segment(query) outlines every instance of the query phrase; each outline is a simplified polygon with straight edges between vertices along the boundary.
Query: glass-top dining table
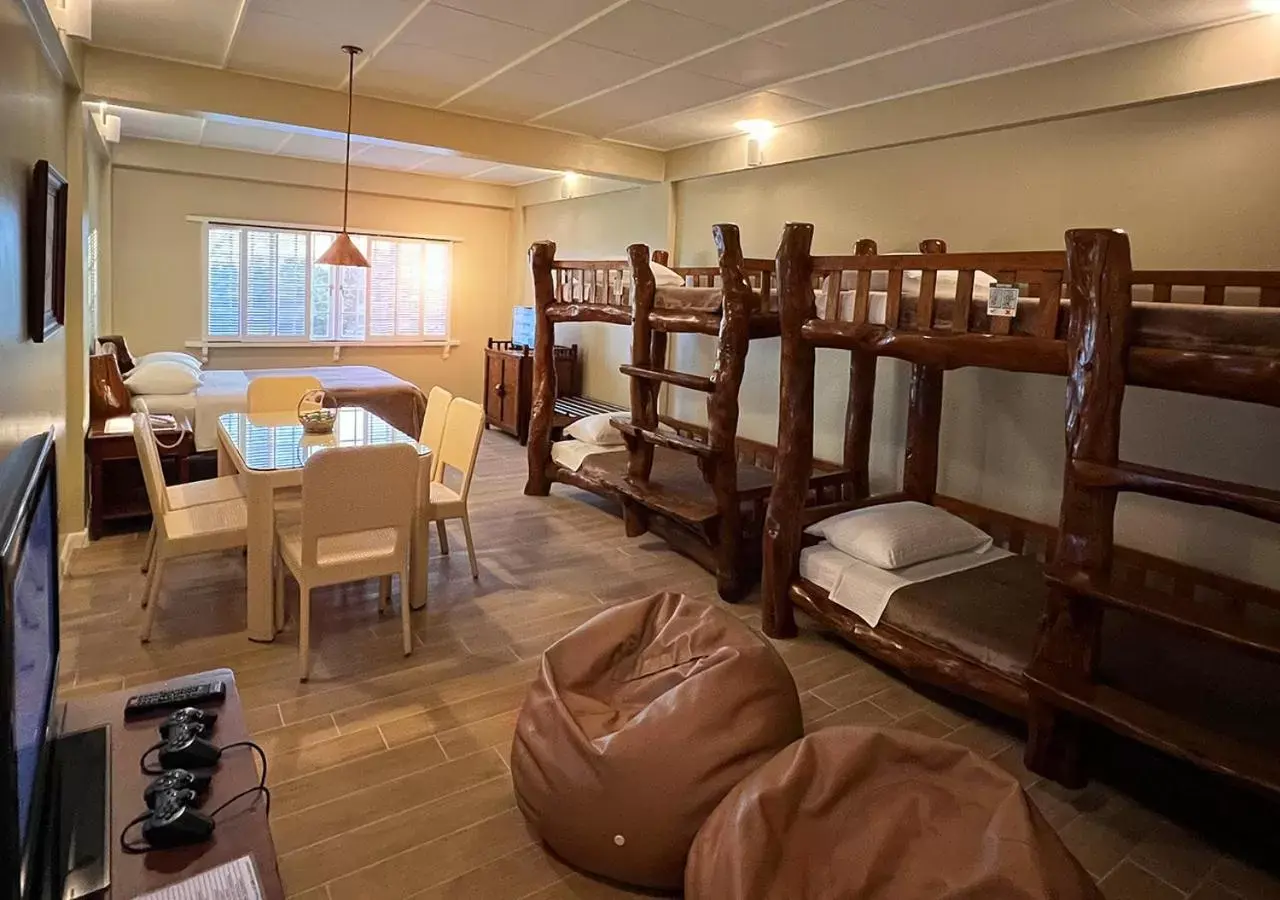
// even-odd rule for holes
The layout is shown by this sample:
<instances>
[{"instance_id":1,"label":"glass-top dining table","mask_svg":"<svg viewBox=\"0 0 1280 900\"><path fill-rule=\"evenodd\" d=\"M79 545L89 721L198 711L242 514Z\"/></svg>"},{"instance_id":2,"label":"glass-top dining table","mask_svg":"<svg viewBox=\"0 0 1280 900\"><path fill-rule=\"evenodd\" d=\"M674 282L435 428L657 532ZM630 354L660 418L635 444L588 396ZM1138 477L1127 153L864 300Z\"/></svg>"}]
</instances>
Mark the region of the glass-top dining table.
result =
<instances>
[{"instance_id":1,"label":"glass-top dining table","mask_svg":"<svg viewBox=\"0 0 1280 900\"><path fill-rule=\"evenodd\" d=\"M415 447L419 456L418 502L421 508L429 494L433 450L365 409L344 407L339 410L332 434L306 435L294 412L268 413L231 412L219 416L218 475L241 475L248 509L247 556L247 598L249 638L256 641L272 641L283 624L276 621L272 592L275 525L275 494L278 490L302 485L305 462L314 454L333 447L363 447L402 443ZM419 516L415 518L409 595L415 608L425 606L427 595L428 530Z\"/></svg>"}]
</instances>

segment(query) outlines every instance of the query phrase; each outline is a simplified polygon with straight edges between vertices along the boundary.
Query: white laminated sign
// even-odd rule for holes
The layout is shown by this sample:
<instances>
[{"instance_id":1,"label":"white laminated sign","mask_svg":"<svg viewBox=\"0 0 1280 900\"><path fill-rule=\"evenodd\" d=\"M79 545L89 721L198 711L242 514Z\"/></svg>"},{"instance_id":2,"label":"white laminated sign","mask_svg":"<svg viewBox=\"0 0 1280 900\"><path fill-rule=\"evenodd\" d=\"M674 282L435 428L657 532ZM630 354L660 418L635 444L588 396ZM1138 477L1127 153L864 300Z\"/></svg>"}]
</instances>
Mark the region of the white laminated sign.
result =
<instances>
[{"instance_id":1,"label":"white laminated sign","mask_svg":"<svg viewBox=\"0 0 1280 900\"><path fill-rule=\"evenodd\" d=\"M994 284L989 289L987 312L989 316L1013 318L1017 312L1021 285L1011 284Z\"/></svg>"}]
</instances>

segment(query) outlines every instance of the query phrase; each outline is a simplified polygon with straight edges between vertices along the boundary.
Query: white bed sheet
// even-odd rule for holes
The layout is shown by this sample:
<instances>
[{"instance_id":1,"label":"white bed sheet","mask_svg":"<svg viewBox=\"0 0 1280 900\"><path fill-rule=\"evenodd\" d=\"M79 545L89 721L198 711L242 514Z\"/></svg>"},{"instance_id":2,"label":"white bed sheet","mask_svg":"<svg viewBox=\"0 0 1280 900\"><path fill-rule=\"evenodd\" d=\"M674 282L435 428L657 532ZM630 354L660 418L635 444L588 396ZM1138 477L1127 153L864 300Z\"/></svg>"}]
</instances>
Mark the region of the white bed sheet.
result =
<instances>
[{"instance_id":1,"label":"white bed sheet","mask_svg":"<svg viewBox=\"0 0 1280 900\"><path fill-rule=\"evenodd\" d=\"M226 412L244 411L247 403L248 378L244 370L206 370L201 373L201 384L191 393L176 395L135 395L130 403L135 411L146 410L154 414L170 414L185 422L193 432L197 451L202 452L216 450L218 445L218 417Z\"/></svg>"},{"instance_id":2,"label":"white bed sheet","mask_svg":"<svg viewBox=\"0 0 1280 900\"><path fill-rule=\"evenodd\" d=\"M597 454L615 452L625 452L627 447L620 445L604 445L594 444L574 439L552 442L551 447L551 457L553 462L572 472L577 472L588 457Z\"/></svg>"},{"instance_id":3,"label":"white bed sheet","mask_svg":"<svg viewBox=\"0 0 1280 900\"><path fill-rule=\"evenodd\" d=\"M880 569L846 554L824 541L801 551L799 569L801 577L826 590L833 602L857 615L873 628L878 624L894 593L906 586L985 565L1013 555L1010 551L994 546L978 552L969 551L894 570Z\"/></svg>"}]
</instances>

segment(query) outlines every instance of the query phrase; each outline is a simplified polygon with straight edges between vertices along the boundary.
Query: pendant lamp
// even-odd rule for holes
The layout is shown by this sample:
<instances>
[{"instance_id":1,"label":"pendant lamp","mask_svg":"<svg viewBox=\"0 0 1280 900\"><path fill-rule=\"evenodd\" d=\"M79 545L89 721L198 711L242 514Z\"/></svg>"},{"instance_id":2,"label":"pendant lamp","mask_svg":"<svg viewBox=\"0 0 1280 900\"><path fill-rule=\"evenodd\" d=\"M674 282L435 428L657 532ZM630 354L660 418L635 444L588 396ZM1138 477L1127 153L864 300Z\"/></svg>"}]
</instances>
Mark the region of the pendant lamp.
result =
<instances>
[{"instance_id":1,"label":"pendant lamp","mask_svg":"<svg viewBox=\"0 0 1280 900\"><path fill-rule=\"evenodd\" d=\"M344 173L344 206L342 231L330 246L317 260L317 264L366 268L370 266L369 262L355 245L347 231L349 191L350 156L354 78L354 57L362 52L362 48L351 45L343 45L342 50L349 55L348 102L348 116L346 134L346 155Z\"/></svg>"}]
</instances>

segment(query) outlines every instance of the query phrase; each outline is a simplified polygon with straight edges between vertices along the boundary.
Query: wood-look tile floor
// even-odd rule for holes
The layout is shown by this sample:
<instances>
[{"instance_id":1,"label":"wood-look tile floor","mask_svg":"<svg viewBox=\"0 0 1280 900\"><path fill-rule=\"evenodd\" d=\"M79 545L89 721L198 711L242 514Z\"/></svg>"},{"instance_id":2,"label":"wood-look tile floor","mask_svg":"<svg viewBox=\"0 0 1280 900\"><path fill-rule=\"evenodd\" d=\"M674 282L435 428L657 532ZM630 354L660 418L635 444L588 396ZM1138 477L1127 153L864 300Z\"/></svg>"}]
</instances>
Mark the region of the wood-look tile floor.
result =
<instances>
[{"instance_id":1,"label":"wood-look tile floor","mask_svg":"<svg viewBox=\"0 0 1280 900\"><path fill-rule=\"evenodd\" d=\"M151 644L138 643L141 535L101 540L74 556L64 588L62 696L86 695L221 665L235 669L252 731L270 755L274 835L288 894L308 900L371 898L612 898L632 895L574 872L544 853L514 805L507 758L517 709L542 649L608 605L668 589L715 601L712 577L653 538L629 540L601 500L561 486L547 499L523 497L525 453L515 442L493 432L486 434L471 505L482 577L471 580L459 530L451 530L453 555L442 559L433 539L430 610L413 614L417 648L409 659L400 655L399 616L378 617L372 584L318 592L313 607L313 677L306 686L297 682L294 624L271 645L249 643L244 634L244 568L239 554L204 557L170 567ZM1013 772L1111 900L1259 900L1280 897L1280 880L1216 850L1205 836L1161 816L1105 783L1070 792L1025 772L1019 736L997 723L978 721L872 666L842 645L808 628L795 640L776 643L796 676L809 729L839 724L893 725L962 743ZM730 609L758 628L758 599Z\"/></svg>"}]
</instances>

